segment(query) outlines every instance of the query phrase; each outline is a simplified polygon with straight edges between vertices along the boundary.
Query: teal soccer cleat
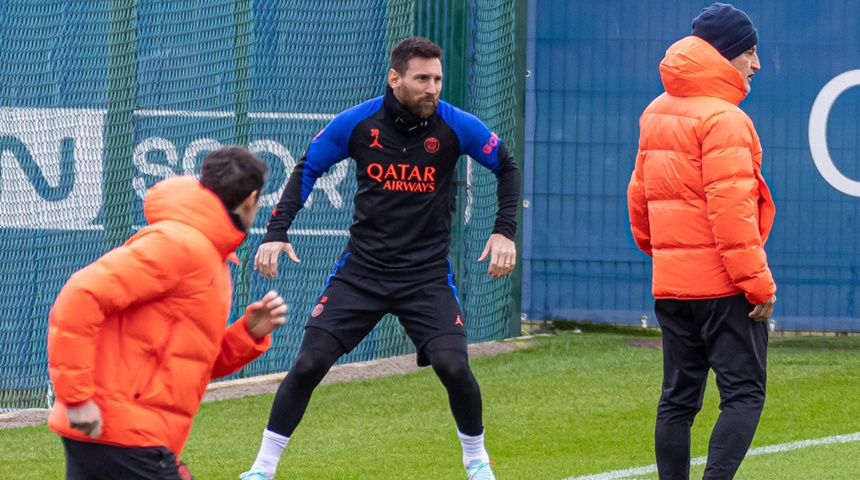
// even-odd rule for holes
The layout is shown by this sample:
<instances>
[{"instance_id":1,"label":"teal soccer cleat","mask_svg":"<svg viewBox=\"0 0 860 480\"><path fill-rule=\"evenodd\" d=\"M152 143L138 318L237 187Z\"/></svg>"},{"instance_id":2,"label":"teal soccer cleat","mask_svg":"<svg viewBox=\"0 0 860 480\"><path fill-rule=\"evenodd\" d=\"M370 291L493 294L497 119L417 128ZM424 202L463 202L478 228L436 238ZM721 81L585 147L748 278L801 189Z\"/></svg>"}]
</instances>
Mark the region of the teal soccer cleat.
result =
<instances>
[{"instance_id":1,"label":"teal soccer cleat","mask_svg":"<svg viewBox=\"0 0 860 480\"><path fill-rule=\"evenodd\" d=\"M270 475L264 471L259 469L252 469L252 470L242 473L239 477L240 480L274 480L274 474Z\"/></svg>"},{"instance_id":2,"label":"teal soccer cleat","mask_svg":"<svg viewBox=\"0 0 860 480\"><path fill-rule=\"evenodd\" d=\"M479 460L473 460L466 469L467 473L467 480L496 480L490 465L490 463Z\"/></svg>"}]
</instances>

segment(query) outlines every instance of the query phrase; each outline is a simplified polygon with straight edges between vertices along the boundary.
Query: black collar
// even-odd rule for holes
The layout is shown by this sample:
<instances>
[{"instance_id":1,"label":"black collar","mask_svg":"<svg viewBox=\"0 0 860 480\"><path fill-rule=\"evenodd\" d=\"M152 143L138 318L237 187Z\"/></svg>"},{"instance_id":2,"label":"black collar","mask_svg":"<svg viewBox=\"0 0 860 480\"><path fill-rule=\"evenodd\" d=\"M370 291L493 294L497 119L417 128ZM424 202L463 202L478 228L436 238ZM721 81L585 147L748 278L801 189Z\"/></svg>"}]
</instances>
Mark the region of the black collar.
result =
<instances>
[{"instance_id":1,"label":"black collar","mask_svg":"<svg viewBox=\"0 0 860 480\"><path fill-rule=\"evenodd\" d=\"M386 92L383 102L384 107L394 120L394 123L397 128L407 131L412 131L418 128L423 128L430 124L434 123L437 116L435 112L428 119L422 119L416 115L398 101L393 92L393 90L390 86L386 86Z\"/></svg>"},{"instance_id":2,"label":"black collar","mask_svg":"<svg viewBox=\"0 0 860 480\"><path fill-rule=\"evenodd\" d=\"M228 211L228 214L231 220L236 227L238 229L243 232L247 233L247 230L243 224L241 218L238 214L234 212Z\"/></svg>"}]
</instances>

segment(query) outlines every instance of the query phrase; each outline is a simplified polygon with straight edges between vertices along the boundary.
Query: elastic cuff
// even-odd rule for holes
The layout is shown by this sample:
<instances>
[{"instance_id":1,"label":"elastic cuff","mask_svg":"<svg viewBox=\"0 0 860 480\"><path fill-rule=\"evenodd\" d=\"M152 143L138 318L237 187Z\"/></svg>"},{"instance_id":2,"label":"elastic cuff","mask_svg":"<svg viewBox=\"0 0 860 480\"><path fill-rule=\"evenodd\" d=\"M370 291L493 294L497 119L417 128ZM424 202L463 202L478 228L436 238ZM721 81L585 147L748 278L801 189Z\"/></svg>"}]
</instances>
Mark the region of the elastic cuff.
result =
<instances>
[{"instance_id":1,"label":"elastic cuff","mask_svg":"<svg viewBox=\"0 0 860 480\"><path fill-rule=\"evenodd\" d=\"M516 241L515 238L515 232L513 233L507 230L503 231L497 228L493 228L495 229L490 233L495 234L500 234L512 241Z\"/></svg>"},{"instance_id":2,"label":"elastic cuff","mask_svg":"<svg viewBox=\"0 0 860 480\"><path fill-rule=\"evenodd\" d=\"M262 239L261 243L279 242L290 243L289 237L286 231L278 230L268 230Z\"/></svg>"},{"instance_id":3,"label":"elastic cuff","mask_svg":"<svg viewBox=\"0 0 860 480\"><path fill-rule=\"evenodd\" d=\"M266 342L267 338L270 335L265 335L258 339L254 338L249 329L245 316L243 315L240 319L244 328L244 330L247 335L256 345L260 345Z\"/></svg>"},{"instance_id":4,"label":"elastic cuff","mask_svg":"<svg viewBox=\"0 0 860 480\"><path fill-rule=\"evenodd\" d=\"M92 399L89 399L79 402L70 403L66 402L62 402L67 408L76 409L81 407L85 404L91 400Z\"/></svg>"}]
</instances>

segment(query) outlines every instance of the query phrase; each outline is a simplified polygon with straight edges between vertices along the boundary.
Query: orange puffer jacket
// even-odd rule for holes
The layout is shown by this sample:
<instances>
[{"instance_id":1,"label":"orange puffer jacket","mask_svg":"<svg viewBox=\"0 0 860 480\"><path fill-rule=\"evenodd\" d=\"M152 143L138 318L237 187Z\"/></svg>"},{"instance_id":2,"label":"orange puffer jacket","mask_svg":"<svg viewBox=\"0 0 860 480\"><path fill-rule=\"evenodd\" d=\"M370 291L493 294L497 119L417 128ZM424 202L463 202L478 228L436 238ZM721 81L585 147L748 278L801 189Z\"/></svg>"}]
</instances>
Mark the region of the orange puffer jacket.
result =
<instances>
[{"instance_id":1,"label":"orange puffer jacket","mask_svg":"<svg viewBox=\"0 0 860 480\"><path fill-rule=\"evenodd\" d=\"M73 275L60 292L50 313L48 340L48 365L57 400L49 416L49 427L63 437L129 447L163 446L180 455L209 380L232 373L263 353L271 343L269 335L257 343L246 330L244 318L225 329L231 306L232 285L227 260L237 261L234 251L246 236L233 223L220 200L192 177L176 177L159 182L149 190L143 206L149 224L123 244ZM91 399L100 407L103 419L103 434L94 441L69 427L65 407L79 405Z\"/></svg>"},{"instance_id":2,"label":"orange puffer jacket","mask_svg":"<svg viewBox=\"0 0 860 480\"><path fill-rule=\"evenodd\" d=\"M666 92L655 99L641 115L639 150L627 194L632 232L638 247L653 258L653 295L657 298L697 299L723 297L741 293L753 304L762 303L775 294L776 288L763 247L773 224L775 209L770 192L761 174L761 145L750 118L737 106L746 96L742 74L705 41L691 35L671 45L660 65L660 72Z\"/></svg>"}]
</instances>

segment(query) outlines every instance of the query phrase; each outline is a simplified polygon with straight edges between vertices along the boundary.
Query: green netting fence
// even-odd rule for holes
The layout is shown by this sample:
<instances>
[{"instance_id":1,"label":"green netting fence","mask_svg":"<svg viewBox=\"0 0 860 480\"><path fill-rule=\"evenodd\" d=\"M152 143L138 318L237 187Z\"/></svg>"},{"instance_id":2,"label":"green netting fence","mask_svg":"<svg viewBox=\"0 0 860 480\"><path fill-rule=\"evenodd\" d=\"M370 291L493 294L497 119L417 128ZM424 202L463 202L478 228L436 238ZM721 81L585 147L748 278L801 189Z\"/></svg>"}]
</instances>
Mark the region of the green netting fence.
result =
<instances>
[{"instance_id":1,"label":"green netting fence","mask_svg":"<svg viewBox=\"0 0 860 480\"><path fill-rule=\"evenodd\" d=\"M46 326L51 303L68 276L123 241L144 225L141 202L145 191L160 179L179 174L196 174L206 152L228 143L246 145L267 161L271 174L256 227L239 252L244 265L234 269L235 300L231 323L247 305L271 288L280 291L289 304L288 324L276 332L271 350L236 375L246 377L290 369L296 355L307 316L348 235L355 186L353 162L342 162L320 180L293 227L291 237L302 262L297 267L283 262L278 279L262 279L249 268L267 219L292 168L312 137L340 110L383 92L390 47L406 36L420 33L416 20L422 3L410 0L344 0L328 2L276 0L44 0L4 0L0 8L0 411L48 406L49 386L46 364ZM463 257L458 277L470 343L507 337L511 318L519 313L511 295L516 280L491 281L476 261L491 230L496 209L494 176L465 162L463 170L472 185L460 192L459 234L452 251ZM514 136L514 5L510 2L464 1L468 36L462 39L469 52L467 97L461 105L479 116L512 147ZM394 318L389 316L343 362L361 361L415 351ZM446 18L437 19L443 29Z\"/></svg>"}]
</instances>

